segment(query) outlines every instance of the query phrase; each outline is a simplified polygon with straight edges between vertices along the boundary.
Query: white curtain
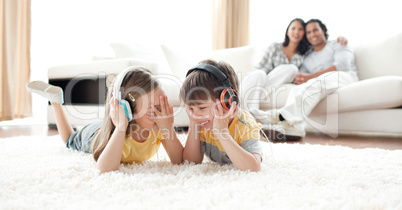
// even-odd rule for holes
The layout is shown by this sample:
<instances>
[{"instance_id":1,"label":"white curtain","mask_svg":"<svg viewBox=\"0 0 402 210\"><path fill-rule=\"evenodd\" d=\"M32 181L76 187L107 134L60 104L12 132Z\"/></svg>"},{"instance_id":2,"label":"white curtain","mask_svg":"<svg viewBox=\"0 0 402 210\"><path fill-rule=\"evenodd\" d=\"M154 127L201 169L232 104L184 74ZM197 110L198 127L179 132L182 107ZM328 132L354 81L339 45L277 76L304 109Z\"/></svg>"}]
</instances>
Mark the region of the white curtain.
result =
<instances>
[{"instance_id":1,"label":"white curtain","mask_svg":"<svg viewBox=\"0 0 402 210\"><path fill-rule=\"evenodd\" d=\"M0 0L0 79L1 83L0 88L0 121L9 120L16 118L23 118L32 115L31 106L31 95L26 91L25 86L28 83L30 75L30 27L31 21L30 6L31 0Z\"/></svg>"},{"instance_id":2,"label":"white curtain","mask_svg":"<svg viewBox=\"0 0 402 210\"><path fill-rule=\"evenodd\" d=\"M213 0L213 15L212 32L213 34L212 39L213 49L223 49L228 48L239 47L244 46L249 44L249 0Z\"/></svg>"}]
</instances>

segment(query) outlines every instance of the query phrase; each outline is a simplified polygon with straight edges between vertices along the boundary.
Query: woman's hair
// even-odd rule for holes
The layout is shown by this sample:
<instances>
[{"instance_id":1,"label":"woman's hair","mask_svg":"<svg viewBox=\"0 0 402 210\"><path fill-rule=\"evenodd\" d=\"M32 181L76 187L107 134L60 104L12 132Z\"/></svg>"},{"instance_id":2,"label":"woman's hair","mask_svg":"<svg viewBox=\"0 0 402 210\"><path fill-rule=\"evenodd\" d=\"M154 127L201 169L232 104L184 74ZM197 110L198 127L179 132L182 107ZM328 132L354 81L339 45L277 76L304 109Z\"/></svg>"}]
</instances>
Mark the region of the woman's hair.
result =
<instances>
[{"instance_id":1,"label":"woman's hair","mask_svg":"<svg viewBox=\"0 0 402 210\"><path fill-rule=\"evenodd\" d=\"M196 70L189 74L184 81L182 86L180 90L180 97L186 105L190 105L199 104L204 102L209 99L214 101L219 98L221 91L226 88L219 79L210 73L206 71L200 70ZM201 64L209 64L214 66L224 73L229 80L232 86L231 88L238 92L239 82L238 78L235 72L231 66L227 63L222 61L218 62L211 60L204 60L198 63Z\"/></svg>"},{"instance_id":2,"label":"woman's hair","mask_svg":"<svg viewBox=\"0 0 402 210\"><path fill-rule=\"evenodd\" d=\"M319 19L310 19L306 24L306 25L313 22L317 22L324 33L326 40L328 40L329 34L328 36L328 31L326 25L322 23Z\"/></svg>"},{"instance_id":3,"label":"woman's hair","mask_svg":"<svg viewBox=\"0 0 402 210\"><path fill-rule=\"evenodd\" d=\"M297 52L302 55L304 55L311 47L311 46L307 40L306 35L306 34L307 33L304 33L303 37L300 42L297 48ZM285 47L289 45L289 41L288 31L291 24L295 21L296 21L300 22L303 27L304 31L305 32L305 29L306 24L303 20L299 18L294 18L289 24L287 28L285 33L285 37L284 41L282 45Z\"/></svg>"},{"instance_id":4,"label":"woman's hair","mask_svg":"<svg viewBox=\"0 0 402 210\"><path fill-rule=\"evenodd\" d=\"M131 110L132 110L134 119L136 118L134 114L136 106L136 102L131 100L129 94L135 99L141 96L146 94L155 89L160 87L160 85L156 79L147 68L139 67L128 72L125 76L120 87L122 96L121 98L129 102ZM109 114L110 110L110 102L112 95L114 85L112 85L108 90L105 107L105 117L103 121L100 129L95 136L91 144L91 149L94 159L97 161L100 155L103 151L109 141L111 135L114 131L115 127L113 123ZM129 135L130 129L126 129L126 135ZM135 123L135 120L133 120L128 125Z\"/></svg>"}]
</instances>

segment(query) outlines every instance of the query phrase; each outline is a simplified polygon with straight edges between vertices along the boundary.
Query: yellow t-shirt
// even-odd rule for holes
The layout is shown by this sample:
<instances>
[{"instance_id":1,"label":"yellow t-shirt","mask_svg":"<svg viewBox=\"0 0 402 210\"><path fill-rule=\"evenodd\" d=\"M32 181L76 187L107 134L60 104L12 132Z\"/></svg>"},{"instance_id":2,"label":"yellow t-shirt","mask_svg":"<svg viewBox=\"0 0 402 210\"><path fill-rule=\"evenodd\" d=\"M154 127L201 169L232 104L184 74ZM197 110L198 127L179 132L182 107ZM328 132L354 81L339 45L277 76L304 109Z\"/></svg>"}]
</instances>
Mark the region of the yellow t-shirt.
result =
<instances>
[{"instance_id":1,"label":"yellow t-shirt","mask_svg":"<svg viewBox=\"0 0 402 210\"><path fill-rule=\"evenodd\" d=\"M256 123L254 119L250 117L250 114L246 113L242 109L238 114L233 120L229 126L228 130L233 139L245 150L253 154L262 154L262 149L260 143L260 124ZM200 139L201 148L201 152L205 154L213 161L221 163L232 163L230 159L224 150L218 138L214 135L212 131L208 131L201 128Z\"/></svg>"},{"instance_id":2,"label":"yellow t-shirt","mask_svg":"<svg viewBox=\"0 0 402 210\"><path fill-rule=\"evenodd\" d=\"M149 134L148 138L143 142L138 142L134 140L131 136L127 136L124 143L122 155L121 160L121 162L125 163L142 162L148 160L156 154L160 146L161 142L160 140L164 138L162 132L158 131L150 131Z\"/></svg>"}]
</instances>

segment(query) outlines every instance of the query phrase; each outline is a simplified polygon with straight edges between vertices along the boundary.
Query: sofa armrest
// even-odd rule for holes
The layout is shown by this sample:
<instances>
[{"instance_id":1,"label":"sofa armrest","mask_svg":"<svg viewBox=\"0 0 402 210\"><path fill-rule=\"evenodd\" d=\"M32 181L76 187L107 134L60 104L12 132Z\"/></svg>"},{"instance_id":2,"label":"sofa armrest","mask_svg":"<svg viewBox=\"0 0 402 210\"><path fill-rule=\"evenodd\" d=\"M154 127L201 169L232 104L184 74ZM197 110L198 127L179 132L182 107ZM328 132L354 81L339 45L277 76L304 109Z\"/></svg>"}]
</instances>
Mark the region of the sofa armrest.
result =
<instances>
[{"instance_id":1,"label":"sofa armrest","mask_svg":"<svg viewBox=\"0 0 402 210\"><path fill-rule=\"evenodd\" d=\"M125 58L121 59L114 59L108 60L96 61L85 63L65 65L50 67L48 70L48 79L60 79L75 78L92 76L96 76L101 73L106 75L113 74L117 74L127 68L131 66L143 66L149 69L152 73L156 73L155 70L157 67L157 63L151 61L129 58Z\"/></svg>"}]
</instances>

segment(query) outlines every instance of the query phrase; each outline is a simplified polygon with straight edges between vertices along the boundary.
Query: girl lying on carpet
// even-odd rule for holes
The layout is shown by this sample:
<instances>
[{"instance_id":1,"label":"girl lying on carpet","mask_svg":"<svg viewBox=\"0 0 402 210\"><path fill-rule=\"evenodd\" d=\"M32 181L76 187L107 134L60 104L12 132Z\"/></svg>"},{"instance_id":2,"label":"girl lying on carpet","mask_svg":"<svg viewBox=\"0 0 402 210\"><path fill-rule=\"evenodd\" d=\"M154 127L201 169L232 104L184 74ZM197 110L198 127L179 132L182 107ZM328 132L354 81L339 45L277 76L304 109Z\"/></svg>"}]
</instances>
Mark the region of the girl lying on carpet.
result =
<instances>
[{"instance_id":1,"label":"girl lying on carpet","mask_svg":"<svg viewBox=\"0 0 402 210\"><path fill-rule=\"evenodd\" d=\"M146 69L142 67L130 67L118 75L113 84L113 89L109 88L106 104L105 103L106 116L103 121L89 124L79 131L74 132L65 115L61 105L64 103L63 91L61 88L39 81L30 82L27 86L28 91L37 93L49 100L55 113L57 127L61 137L67 147L88 153L92 153L94 158L97 162L96 167L102 172L106 172L118 170L121 162L126 163L141 162L149 159L156 154L161 142L166 150L171 162L177 164L182 163L182 157L183 147L176 134L173 125L173 107L169 105L167 97L154 76Z\"/></svg>"},{"instance_id":2,"label":"girl lying on carpet","mask_svg":"<svg viewBox=\"0 0 402 210\"><path fill-rule=\"evenodd\" d=\"M203 162L204 153L213 161L221 163L233 163L236 168L241 170L260 171L261 162L260 127L249 114L238 107L239 99L237 95L238 89L238 79L236 74L231 66L224 62L217 62L210 60L200 61L198 65L188 71L187 76L180 91L180 97L184 101L190 121L189 131L187 141L183 153L183 159L190 162L199 163Z\"/></svg>"}]
</instances>

